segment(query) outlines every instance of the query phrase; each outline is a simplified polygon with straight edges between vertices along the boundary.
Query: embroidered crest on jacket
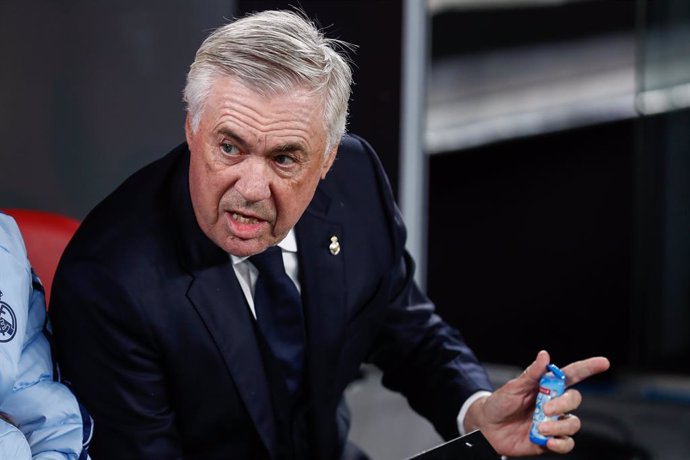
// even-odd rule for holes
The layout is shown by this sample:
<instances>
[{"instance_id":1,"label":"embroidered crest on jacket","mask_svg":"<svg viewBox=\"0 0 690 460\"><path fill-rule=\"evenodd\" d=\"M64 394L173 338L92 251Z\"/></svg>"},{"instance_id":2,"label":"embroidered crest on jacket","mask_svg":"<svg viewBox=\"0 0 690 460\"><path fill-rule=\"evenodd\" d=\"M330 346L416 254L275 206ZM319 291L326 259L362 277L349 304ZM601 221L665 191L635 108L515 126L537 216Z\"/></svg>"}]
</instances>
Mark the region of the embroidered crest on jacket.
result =
<instances>
[{"instance_id":1,"label":"embroidered crest on jacket","mask_svg":"<svg viewBox=\"0 0 690 460\"><path fill-rule=\"evenodd\" d=\"M17 327L15 314L10 305L0 300L0 338L0 343L9 342L15 337ZM0 299L2 296L2 291L0 291Z\"/></svg>"}]
</instances>

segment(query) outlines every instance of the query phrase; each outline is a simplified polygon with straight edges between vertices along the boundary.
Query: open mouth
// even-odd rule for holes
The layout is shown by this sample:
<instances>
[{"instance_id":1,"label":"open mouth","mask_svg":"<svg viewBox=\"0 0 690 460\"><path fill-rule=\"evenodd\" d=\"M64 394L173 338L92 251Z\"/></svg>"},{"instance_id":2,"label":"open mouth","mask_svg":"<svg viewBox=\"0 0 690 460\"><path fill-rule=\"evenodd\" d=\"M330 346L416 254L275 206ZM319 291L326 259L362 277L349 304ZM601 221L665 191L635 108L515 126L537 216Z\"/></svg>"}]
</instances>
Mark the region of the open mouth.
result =
<instances>
[{"instance_id":1,"label":"open mouth","mask_svg":"<svg viewBox=\"0 0 690 460\"><path fill-rule=\"evenodd\" d=\"M228 229L233 236L242 239L251 239L259 237L266 229L269 222L256 215L249 215L234 211L225 212L228 225Z\"/></svg>"},{"instance_id":2,"label":"open mouth","mask_svg":"<svg viewBox=\"0 0 690 460\"><path fill-rule=\"evenodd\" d=\"M236 212L232 212L231 215L232 219L242 224L256 224L262 221L254 217L248 216L243 215Z\"/></svg>"}]
</instances>

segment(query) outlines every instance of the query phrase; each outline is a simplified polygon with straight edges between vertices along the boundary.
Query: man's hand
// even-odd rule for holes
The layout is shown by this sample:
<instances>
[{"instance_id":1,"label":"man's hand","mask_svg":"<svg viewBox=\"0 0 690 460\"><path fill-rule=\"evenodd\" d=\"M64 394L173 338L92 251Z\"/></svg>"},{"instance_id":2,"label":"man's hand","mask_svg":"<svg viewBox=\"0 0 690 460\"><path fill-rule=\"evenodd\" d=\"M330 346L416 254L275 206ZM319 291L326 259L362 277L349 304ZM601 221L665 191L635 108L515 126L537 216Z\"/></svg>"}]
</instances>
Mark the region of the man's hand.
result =
<instances>
[{"instance_id":1,"label":"man's hand","mask_svg":"<svg viewBox=\"0 0 690 460\"><path fill-rule=\"evenodd\" d=\"M518 377L508 382L497 390L492 395L477 401L471 406L465 418L465 427L467 431L479 429L499 454L511 456L523 456L543 453L547 450L529 441L529 432L540 379L550 361L549 353L540 350L535 361ZM541 434L554 437L547 442L547 449L559 453L567 453L573 449L574 443L572 437L580 428L580 420L570 413L580 405L583 396L576 390L568 389L563 395L550 401L544 405L544 411L547 416L561 415L558 421L543 421L539 427ZM593 375L606 371L609 367L609 360L603 357L596 357L572 363L562 369L567 377L567 385L571 386Z\"/></svg>"}]
</instances>

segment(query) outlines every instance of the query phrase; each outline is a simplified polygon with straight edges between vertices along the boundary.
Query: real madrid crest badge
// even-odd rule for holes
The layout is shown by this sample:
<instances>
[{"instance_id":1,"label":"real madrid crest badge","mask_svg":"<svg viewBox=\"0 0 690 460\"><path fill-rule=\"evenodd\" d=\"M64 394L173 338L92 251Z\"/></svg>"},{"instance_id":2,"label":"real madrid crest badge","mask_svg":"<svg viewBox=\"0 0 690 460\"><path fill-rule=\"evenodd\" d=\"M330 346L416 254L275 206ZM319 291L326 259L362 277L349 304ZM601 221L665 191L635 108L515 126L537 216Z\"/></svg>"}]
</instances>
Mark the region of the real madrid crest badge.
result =
<instances>
[{"instance_id":1,"label":"real madrid crest badge","mask_svg":"<svg viewBox=\"0 0 690 460\"><path fill-rule=\"evenodd\" d=\"M333 235L330 239L331 242L329 246L329 250L332 255L338 255L341 249L340 243L339 242L337 236Z\"/></svg>"},{"instance_id":2,"label":"real madrid crest badge","mask_svg":"<svg viewBox=\"0 0 690 460\"><path fill-rule=\"evenodd\" d=\"M0 343L8 342L12 340L16 334L16 317L11 307L7 303L0 301ZM2 293L0 290L0 298L2 297Z\"/></svg>"}]
</instances>

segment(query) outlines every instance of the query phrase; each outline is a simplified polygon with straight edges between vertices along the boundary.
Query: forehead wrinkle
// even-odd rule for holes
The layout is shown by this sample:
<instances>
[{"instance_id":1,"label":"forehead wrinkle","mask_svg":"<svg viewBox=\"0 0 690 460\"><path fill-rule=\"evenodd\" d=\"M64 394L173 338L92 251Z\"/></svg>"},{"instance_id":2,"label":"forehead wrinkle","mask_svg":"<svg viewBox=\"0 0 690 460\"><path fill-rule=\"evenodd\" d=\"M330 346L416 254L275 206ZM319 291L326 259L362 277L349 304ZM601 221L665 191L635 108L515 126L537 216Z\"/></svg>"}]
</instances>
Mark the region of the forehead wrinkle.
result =
<instances>
[{"instance_id":1,"label":"forehead wrinkle","mask_svg":"<svg viewBox=\"0 0 690 460\"><path fill-rule=\"evenodd\" d=\"M264 138L264 143L268 145L268 138L277 137L276 146L270 149L274 151L297 150L307 150L318 133L312 133L308 115L314 112L303 107L293 111L286 109L280 111L279 115L285 114L285 118L275 119L274 113L264 116L250 105L239 102L234 105L231 100L226 100L221 106L216 131L228 134L235 139L243 143L249 142L249 136L258 142L259 138ZM295 138L299 141L289 140L280 140L281 137Z\"/></svg>"},{"instance_id":2,"label":"forehead wrinkle","mask_svg":"<svg viewBox=\"0 0 690 460\"><path fill-rule=\"evenodd\" d=\"M303 150L320 149L319 142L323 139L326 143L328 132L322 115L323 107L321 97L298 88L292 93L268 96L259 94L231 77L223 77L213 86L207 100L209 106L208 115L216 120L209 119L214 125L214 132L219 132L224 128L232 132L248 144L271 143L274 147L287 144L301 144Z\"/></svg>"},{"instance_id":3,"label":"forehead wrinkle","mask_svg":"<svg viewBox=\"0 0 690 460\"><path fill-rule=\"evenodd\" d=\"M253 108L252 105L236 101L227 100L220 108L221 116L228 115L248 124L257 127L265 127L265 130L280 128L281 123L287 125L288 129L293 126L300 128L309 128L309 121L312 121L314 110L304 107L299 107L292 106L290 109L284 108L282 103L277 108L269 107L267 114L263 114L260 110ZM248 120L253 123L247 123Z\"/></svg>"},{"instance_id":4,"label":"forehead wrinkle","mask_svg":"<svg viewBox=\"0 0 690 460\"><path fill-rule=\"evenodd\" d=\"M253 142L266 144L266 148L276 152L282 151L299 150L307 151L312 142L313 135L307 127L302 126L298 127L293 126L288 122L284 128L281 121L263 125L259 122L249 125L244 120L228 120L226 116L220 119L216 131L229 137L242 146L246 146ZM274 145L270 147L271 139ZM235 119L238 117L230 117Z\"/></svg>"}]
</instances>

